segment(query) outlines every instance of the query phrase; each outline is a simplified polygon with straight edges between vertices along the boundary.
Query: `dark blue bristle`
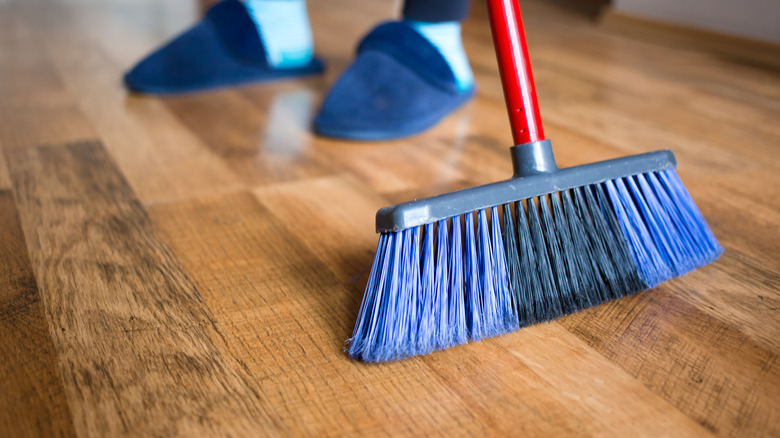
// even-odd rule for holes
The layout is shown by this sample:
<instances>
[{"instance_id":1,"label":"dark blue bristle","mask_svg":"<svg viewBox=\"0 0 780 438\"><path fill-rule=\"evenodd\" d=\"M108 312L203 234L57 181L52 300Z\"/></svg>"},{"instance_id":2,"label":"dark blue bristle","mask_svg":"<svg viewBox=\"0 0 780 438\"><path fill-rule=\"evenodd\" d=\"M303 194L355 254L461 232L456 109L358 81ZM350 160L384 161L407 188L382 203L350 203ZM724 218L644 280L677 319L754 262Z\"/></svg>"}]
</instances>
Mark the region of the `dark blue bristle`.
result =
<instances>
[{"instance_id":1,"label":"dark blue bristle","mask_svg":"<svg viewBox=\"0 0 780 438\"><path fill-rule=\"evenodd\" d=\"M497 206L467 213L434 223L381 235L356 324L347 347L350 356L366 361L378 362L395 360L501 334L638 292L712 261L721 254L722 249L674 171L666 170L626 177L502 205L502 221Z\"/></svg>"},{"instance_id":2,"label":"dark blue bristle","mask_svg":"<svg viewBox=\"0 0 780 438\"><path fill-rule=\"evenodd\" d=\"M404 256L404 269L407 273L403 296L399 303L399 307L400 311L398 315L399 338L401 351L405 353L413 350L416 346L417 333L420 304L419 302L421 281L420 272L421 247L420 242L420 227L415 227L405 232L409 232L411 241L410 245L405 247Z\"/></svg>"},{"instance_id":3,"label":"dark blue bristle","mask_svg":"<svg viewBox=\"0 0 780 438\"><path fill-rule=\"evenodd\" d=\"M715 259L722 253L722 249L674 171L669 170L623 178L615 181L614 191L609 194L616 211L622 208L628 219L625 223L621 221L621 226L631 226L636 232L635 239L627 239L636 263L644 280L651 286L686 273ZM611 183L607 182L608 191Z\"/></svg>"},{"instance_id":4,"label":"dark blue bristle","mask_svg":"<svg viewBox=\"0 0 780 438\"><path fill-rule=\"evenodd\" d=\"M545 242L540 220L534 200L530 198L527 202L528 213L526 223L525 214L522 208L522 202L517 202L518 235L521 252L521 260L527 259L529 269L537 275L530 278L537 286L533 286L533 304L534 322L540 322L553 319L563 314L552 267Z\"/></svg>"},{"instance_id":5,"label":"dark blue bristle","mask_svg":"<svg viewBox=\"0 0 780 438\"><path fill-rule=\"evenodd\" d=\"M546 195L539 197L540 215L546 243L557 287L558 297L562 311L566 314L572 313L579 310L573 296L573 289L570 284L572 279L568 275L564 261L565 257L562 251L559 243L558 232L554 227L551 213ZM559 315L554 315L553 318L557 317Z\"/></svg>"},{"instance_id":6,"label":"dark blue bristle","mask_svg":"<svg viewBox=\"0 0 780 438\"><path fill-rule=\"evenodd\" d=\"M571 197L569 191L562 191L561 196L563 203L563 211L565 215L566 225L569 229L569 236L571 240L572 250L575 264L574 269L579 278L580 288L576 296L581 296L580 303L582 308L593 306L609 299L609 292L604 277L603 254L591 246L586 228L586 219L578 214Z\"/></svg>"},{"instance_id":7,"label":"dark blue bristle","mask_svg":"<svg viewBox=\"0 0 780 438\"><path fill-rule=\"evenodd\" d=\"M605 284L606 288L601 294L604 301L617 298L647 288L636 272L634 264L627 246L619 231L619 227L611 210L603 209L596 200L593 187L573 189L574 197L577 203L577 214L587 233L592 262L598 266L598 271Z\"/></svg>"},{"instance_id":8,"label":"dark blue bristle","mask_svg":"<svg viewBox=\"0 0 780 438\"><path fill-rule=\"evenodd\" d=\"M560 251L560 259L562 259L566 272L568 295L572 297L574 311L586 308L593 305L590 301L589 292L593 287L585 273L591 271L581 269L574 241L569 224L564 216L563 210L558 194L552 194L550 197L552 208L555 232L558 240L558 247Z\"/></svg>"},{"instance_id":9,"label":"dark blue bristle","mask_svg":"<svg viewBox=\"0 0 780 438\"><path fill-rule=\"evenodd\" d=\"M531 324L533 319L531 304L532 300L525 292L530 292L529 288L524 288L523 284L519 253L515 228L510 204L503 204L503 229L502 234L506 258L507 272L507 286L510 291L509 297L511 305L513 309L513 316L516 320L518 326L526 326Z\"/></svg>"}]
</instances>

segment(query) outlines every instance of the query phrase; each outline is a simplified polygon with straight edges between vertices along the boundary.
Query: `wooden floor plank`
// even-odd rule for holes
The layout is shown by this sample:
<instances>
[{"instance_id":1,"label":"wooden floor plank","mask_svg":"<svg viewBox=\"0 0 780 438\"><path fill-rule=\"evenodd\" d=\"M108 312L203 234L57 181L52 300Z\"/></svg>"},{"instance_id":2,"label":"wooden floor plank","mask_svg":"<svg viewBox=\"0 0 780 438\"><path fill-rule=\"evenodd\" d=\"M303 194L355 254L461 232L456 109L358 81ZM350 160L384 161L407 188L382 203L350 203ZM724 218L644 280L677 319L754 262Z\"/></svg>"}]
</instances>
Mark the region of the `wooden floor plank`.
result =
<instances>
[{"instance_id":1,"label":"wooden floor plank","mask_svg":"<svg viewBox=\"0 0 780 438\"><path fill-rule=\"evenodd\" d=\"M49 325L46 319L11 192L0 189L0 273L0 364L0 430L4 436L59 436L64 437L75 436L71 415L49 330Z\"/></svg>"},{"instance_id":2,"label":"wooden floor plank","mask_svg":"<svg viewBox=\"0 0 780 438\"><path fill-rule=\"evenodd\" d=\"M294 434L336 434L365 432L386 434L427 433L442 430L476 431L490 426L477 419L468 424L459 419L469 418L469 407L439 382L439 377L415 360L385 366L367 367L347 359L343 352L344 340L349 335L362 292L357 285L341 282L266 209L249 193L174 204L152 206L149 212L196 283L215 316L226 329L232 350L283 414L282 422ZM352 401L374 399L377 403L356 403Z\"/></svg>"},{"instance_id":3,"label":"wooden floor plank","mask_svg":"<svg viewBox=\"0 0 780 438\"><path fill-rule=\"evenodd\" d=\"M11 182L10 177L7 166L5 160L4 154L2 152L2 148L0 148L0 190L6 190L11 188Z\"/></svg>"},{"instance_id":4,"label":"wooden floor plank","mask_svg":"<svg viewBox=\"0 0 780 438\"><path fill-rule=\"evenodd\" d=\"M723 262L709 270L695 273L681 279L683 295L704 312L721 321L726 321L752 341L766 349L775 353L780 353L780 327L776 324L767 324L760 326L755 324L756 319L773 318L780 307L780 272L752 256L743 253L737 250L730 250L723 255ZM707 285L699 286L706 281Z\"/></svg>"},{"instance_id":5,"label":"wooden floor plank","mask_svg":"<svg viewBox=\"0 0 780 438\"><path fill-rule=\"evenodd\" d=\"M769 272L780 273L780 234L766 231L773 229L780 221L780 211L762 202L732 193L708 181L689 177L687 171L679 170L680 177L701 211L708 219L708 223L719 240L728 249L733 248L744 254L749 254L762 265L770 268ZM751 176L742 174L746 179Z\"/></svg>"},{"instance_id":6,"label":"wooden floor plank","mask_svg":"<svg viewBox=\"0 0 780 438\"><path fill-rule=\"evenodd\" d=\"M291 231L295 232L297 225L310 224L303 235L308 248L320 261L329 261L329 267L339 279L358 279L367 275L366 257L373 257L373 247L376 243L376 236L372 231L374 223L373 215L365 215L367 211L375 211L384 206L386 201L381 200L372 192L364 188L354 177L341 175L328 178L322 178L304 183L291 183L254 190L258 197L274 215L285 220L296 218L296 225L291 226ZM323 223L340 223L341 227L322 227ZM353 248L367 248L366 252L354 252Z\"/></svg>"},{"instance_id":7,"label":"wooden floor plank","mask_svg":"<svg viewBox=\"0 0 780 438\"><path fill-rule=\"evenodd\" d=\"M22 22L13 12L16 5L8 5L0 16L0 63L0 95L0 147L7 148L34 146L42 144L57 144L70 141L91 139L95 136L91 126L74 102L71 95L64 87L33 30Z\"/></svg>"},{"instance_id":8,"label":"wooden floor plank","mask_svg":"<svg viewBox=\"0 0 780 438\"><path fill-rule=\"evenodd\" d=\"M747 435L776 435L780 430L780 371L777 364L778 354L753 341L728 324L700 310L684 298L691 285L679 280L631 298L610 303L563 319L562 324L633 376L715 434L724 436Z\"/></svg>"},{"instance_id":9,"label":"wooden floor plank","mask_svg":"<svg viewBox=\"0 0 780 438\"><path fill-rule=\"evenodd\" d=\"M130 184L143 203L155 203L172 201L240 189L242 185L230 169L217 157L157 99L130 94L118 85L126 67L113 60L97 41L91 39L88 30L78 34L71 31L73 26L67 19L40 23L37 30L48 35L44 48L52 60L56 69L79 105L92 122L103 143L112 155Z\"/></svg>"},{"instance_id":10,"label":"wooden floor plank","mask_svg":"<svg viewBox=\"0 0 780 438\"><path fill-rule=\"evenodd\" d=\"M54 341L77 434L95 436L215 433L249 434L257 430L281 430L272 406L264 403L262 395L248 382L242 367L224 351L224 339L196 288L182 271L169 249L156 238L153 226L116 167L100 144L92 142L48 147L17 149L7 152L20 216L45 310L54 335Z\"/></svg>"},{"instance_id":11,"label":"wooden floor plank","mask_svg":"<svg viewBox=\"0 0 780 438\"><path fill-rule=\"evenodd\" d=\"M297 87L290 87L294 84L273 84L263 89L255 99L249 99L233 89L198 95L169 98L164 102L192 131L204 140L213 153L222 158L244 184L250 186L326 175L331 172L327 159L312 149L312 135L309 131L309 123L314 111L312 98L306 82L296 82Z\"/></svg>"}]
</instances>

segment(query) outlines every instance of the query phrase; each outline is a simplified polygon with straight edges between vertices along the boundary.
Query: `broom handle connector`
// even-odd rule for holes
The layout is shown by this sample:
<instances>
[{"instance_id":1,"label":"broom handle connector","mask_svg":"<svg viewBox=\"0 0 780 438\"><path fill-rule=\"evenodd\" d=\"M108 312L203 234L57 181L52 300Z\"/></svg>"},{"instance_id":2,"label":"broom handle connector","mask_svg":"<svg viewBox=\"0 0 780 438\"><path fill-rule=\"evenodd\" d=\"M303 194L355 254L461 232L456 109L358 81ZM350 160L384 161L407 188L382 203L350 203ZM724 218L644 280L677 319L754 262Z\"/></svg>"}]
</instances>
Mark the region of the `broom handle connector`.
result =
<instances>
[{"instance_id":1,"label":"broom handle connector","mask_svg":"<svg viewBox=\"0 0 780 438\"><path fill-rule=\"evenodd\" d=\"M498 63L511 127L515 144L520 145L545 140L537 99L519 6L517 0L487 0L487 6Z\"/></svg>"}]
</instances>

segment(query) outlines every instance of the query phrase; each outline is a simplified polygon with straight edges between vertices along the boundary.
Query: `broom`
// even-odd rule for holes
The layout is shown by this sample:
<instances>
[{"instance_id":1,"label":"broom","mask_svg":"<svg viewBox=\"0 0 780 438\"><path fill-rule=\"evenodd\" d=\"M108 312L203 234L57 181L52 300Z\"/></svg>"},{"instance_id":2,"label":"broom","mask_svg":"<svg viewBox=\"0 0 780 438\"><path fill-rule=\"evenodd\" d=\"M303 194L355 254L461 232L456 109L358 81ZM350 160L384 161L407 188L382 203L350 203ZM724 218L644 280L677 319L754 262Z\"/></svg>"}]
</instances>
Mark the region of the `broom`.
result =
<instances>
[{"instance_id":1,"label":"broom","mask_svg":"<svg viewBox=\"0 0 780 438\"><path fill-rule=\"evenodd\" d=\"M515 174L508 180L384 208L376 213L376 230L381 235L352 337L346 342L349 356L371 363L396 360L502 334L645 290L715 260L723 251L674 170L677 161L671 151L660 151L563 169L556 167L550 143L544 137L517 0L486 0L514 141L510 150Z\"/></svg>"}]
</instances>

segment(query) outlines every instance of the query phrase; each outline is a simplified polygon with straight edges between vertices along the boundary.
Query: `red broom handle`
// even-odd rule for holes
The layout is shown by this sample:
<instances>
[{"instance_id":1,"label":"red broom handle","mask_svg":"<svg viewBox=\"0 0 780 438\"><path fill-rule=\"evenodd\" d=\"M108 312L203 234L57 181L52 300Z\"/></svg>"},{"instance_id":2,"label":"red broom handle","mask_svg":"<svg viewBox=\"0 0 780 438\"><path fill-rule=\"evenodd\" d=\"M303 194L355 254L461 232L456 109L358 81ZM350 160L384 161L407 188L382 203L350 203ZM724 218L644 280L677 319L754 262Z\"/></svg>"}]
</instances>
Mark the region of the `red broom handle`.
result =
<instances>
[{"instance_id":1,"label":"red broom handle","mask_svg":"<svg viewBox=\"0 0 780 438\"><path fill-rule=\"evenodd\" d=\"M545 139L530 64L518 0L487 0L488 12L509 118L515 144L520 145Z\"/></svg>"}]
</instances>

